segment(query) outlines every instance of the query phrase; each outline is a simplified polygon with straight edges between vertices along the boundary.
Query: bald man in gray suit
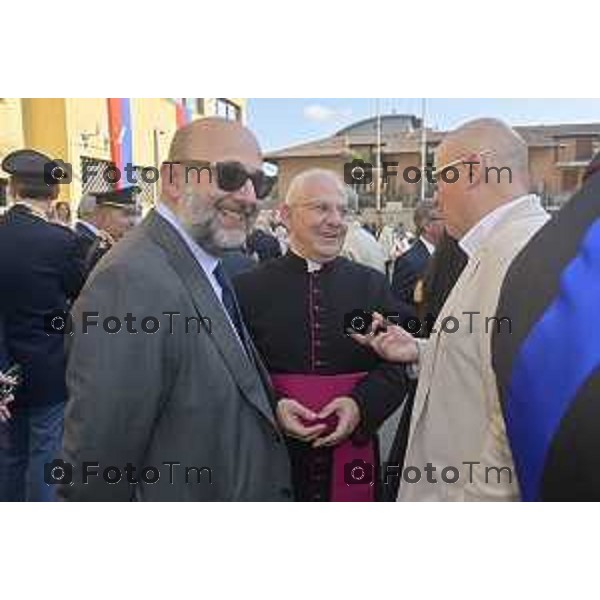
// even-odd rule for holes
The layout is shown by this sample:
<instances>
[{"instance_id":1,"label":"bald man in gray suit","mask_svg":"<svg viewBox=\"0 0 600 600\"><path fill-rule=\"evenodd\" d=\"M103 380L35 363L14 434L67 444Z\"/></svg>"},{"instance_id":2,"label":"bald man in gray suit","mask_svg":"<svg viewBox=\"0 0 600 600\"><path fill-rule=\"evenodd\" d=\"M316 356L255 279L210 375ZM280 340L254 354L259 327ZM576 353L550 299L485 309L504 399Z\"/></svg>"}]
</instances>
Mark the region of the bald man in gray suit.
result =
<instances>
[{"instance_id":1,"label":"bald man in gray suit","mask_svg":"<svg viewBox=\"0 0 600 600\"><path fill-rule=\"evenodd\" d=\"M219 259L223 252L242 243L257 208L257 199L266 195L269 182L262 174L260 149L253 135L239 123L213 118L193 122L175 133L168 160L161 168L162 195L157 207L99 263L75 306L67 377L69 392L64 441L64 464L48 471L60 484L59 496L67 500L228 501L283 501L292 499L287 451L274 417L268 378L240 316L235 296Z\"/></svg>"}]
</instances>

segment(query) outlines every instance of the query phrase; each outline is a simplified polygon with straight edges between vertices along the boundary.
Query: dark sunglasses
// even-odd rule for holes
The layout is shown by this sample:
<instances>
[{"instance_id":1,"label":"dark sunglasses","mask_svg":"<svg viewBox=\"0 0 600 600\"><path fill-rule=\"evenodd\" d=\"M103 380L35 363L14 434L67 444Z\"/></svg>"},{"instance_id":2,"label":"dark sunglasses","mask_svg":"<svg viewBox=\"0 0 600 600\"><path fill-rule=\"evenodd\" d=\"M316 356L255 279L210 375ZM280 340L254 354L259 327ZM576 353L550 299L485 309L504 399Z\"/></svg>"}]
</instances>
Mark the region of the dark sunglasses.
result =
<instances>
[{"instance_id":1,"label":"dark sunglasses","mask_svg":"<svg viewBox=\"0 0 600 600\"><path fill-rule=\"evenodd\" d=\"M229 161L213 163L205 161L187 161L183 164L193 167L209 167L211 170L211 175L216 172L217 180L217 184L220 189L227 192L234 192L242 188L249 178L252 182L257 199L264 199L271 191L275 182L275 177L268 176L262 170L248 171L242 163L235 161Z\"/></svg>"}]
</instances>

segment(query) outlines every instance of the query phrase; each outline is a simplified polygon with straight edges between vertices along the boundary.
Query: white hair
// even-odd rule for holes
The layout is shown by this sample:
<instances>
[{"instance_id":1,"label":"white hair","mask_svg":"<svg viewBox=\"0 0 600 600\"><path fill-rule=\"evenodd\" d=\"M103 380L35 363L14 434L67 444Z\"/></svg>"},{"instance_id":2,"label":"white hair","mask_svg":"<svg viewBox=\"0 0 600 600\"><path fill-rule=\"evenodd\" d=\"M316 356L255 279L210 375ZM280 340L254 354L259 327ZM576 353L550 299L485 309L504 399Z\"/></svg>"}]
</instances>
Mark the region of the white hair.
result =
<instances>
[{"instance_id":1,"label":"white hair","mask_svg":"<svg viewBox=\"0 0 600 600\"><path fill-rule=\"evenodd\" d=\"M287 191L285 200L285 204L289 206L293 204L296 198L300 196L307 182L314 179L322 178L326 178L333 181L336 185L347 203L349 199L349 188L335 171L321 168L311 168L300 173L293 178Z\"/></svg>"}]
</instances>

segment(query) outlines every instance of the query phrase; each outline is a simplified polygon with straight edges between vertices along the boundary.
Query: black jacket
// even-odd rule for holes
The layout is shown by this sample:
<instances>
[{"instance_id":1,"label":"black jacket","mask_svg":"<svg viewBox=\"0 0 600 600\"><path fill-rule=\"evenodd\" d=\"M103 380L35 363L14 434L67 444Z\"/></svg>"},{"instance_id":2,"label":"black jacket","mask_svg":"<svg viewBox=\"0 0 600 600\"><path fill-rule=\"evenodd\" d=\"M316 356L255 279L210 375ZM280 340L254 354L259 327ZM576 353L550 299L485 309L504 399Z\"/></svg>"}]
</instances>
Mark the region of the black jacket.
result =
<instances>
[{"instance_id":1,"label":"black jacket","mask_svg":"<svg viewBox=\"0 0 600 600\"><path fill-rule=\"evenodd\" d=\"M98 262L110 248L110 245L100 238L96 234L78 221L75 226L75 232L79 240L81 251L84 260L86 276L90 273Z\"/></svg>"},{"instance_id":2,"label":"black jacket","mask_svg":"<svg viewBox=\"0 0 600 600\"><path fill-rule=\"evenodd\" d=\"M257 229L249 235L247 242L248 253L251 255L256 253L260 261L281 257L281 248L276 237L259 229Z\"/></svg>"},{"instance_id":3,"label":"black jacket","mask_svg":"<svg viewBox=\"0 0 600 600\"><path fill-rule=\"evenodd\" d=\"M399 300L414 305L414 294L416 283L423 275L430 257L429 251L425 245L421 240L417 240L407 252L397 258L394 264L392 283L392 291Z\"/></svg>"},{"instance_id":4,"label":"black jacket","mask_svg":"<svg viewBox=\"0 0 600 600\"><path fill-rule=\"evenodd\" d=\"M4 323L3 319L0 319L0 372L7 368L10 364L10 359L7 348L6 343L6 337L4 329Z\"/></svg>"},{"instance_id":5,"label":"black jacket","mask_svg":"<svg viewBox=\"0 0 600 600\"><path fill-rule=\"evenodd\" d=\"M66 400L64 335L50 332L48 327L54 313L68 310L69 301L79 293L84 279L83 264L79 243L75 234L64 226L49 223L34 214L24 205L16 205L7 212L5 221L0 227L0 318L4 323L5 349L12 361L20 364L23 370L23 384L17 393L17 403L51 404Z\"/></svg>"},{"instance_id":6,"label":"black jacket","mask_svg":"<svg viewBox=\"0 0 600 600\"><path fill-rule=\"evenodd\" d=\"M361 412L361 424L353 437L359 443L375 437L380 426L403 402L407 385L404 366L383 362L376 354L353 341L344 333L357 311L396 313L401 321L413 315L411 308L395 299L383 274L375 270L339 257L327 264L319 271L308 273L305 260L290 251L284 257L263 263L251 272L240 275L234 281L245 320L250 333L270 372L316 375L332 375L365 372L369 373L349 394L356 400ZM331 448L312 449L308 444L289 440L295 491L298 500L324 500L329 498L332 459Z\"/></svg>"}]
</instances>

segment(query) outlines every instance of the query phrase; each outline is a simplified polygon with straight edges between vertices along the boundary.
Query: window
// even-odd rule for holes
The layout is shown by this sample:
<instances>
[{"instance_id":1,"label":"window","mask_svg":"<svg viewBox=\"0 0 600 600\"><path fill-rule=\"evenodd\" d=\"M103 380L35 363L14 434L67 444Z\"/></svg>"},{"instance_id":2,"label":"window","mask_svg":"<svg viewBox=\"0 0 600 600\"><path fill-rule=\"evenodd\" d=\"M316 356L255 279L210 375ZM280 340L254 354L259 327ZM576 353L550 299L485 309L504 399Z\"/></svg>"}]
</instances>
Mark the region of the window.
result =
<instances>
[{"instance_id":1,"label":"window","mask_svg":"<svg viewBox=\"0 0 600 600\"><path fill-rule=\"evenodd\" d=\"M562 192L572 192L578 187L579 183L579 172L575 169L568 169L563 171L562 178Z\"/></svg>"},{"instance_id":2,"label":"window","mask_svg":"<svg viewBox=\"0 0 600 600\"><path fill-rule=\"evenodd\" d=\"M585 161L590 160L593 156L593 140L590 138L586 138L582 139L577 139L575 147L575 161Z\"/></svg>"},{"instance_id":3,"label":"window","mask_svg":"<svg viewBox=\"0 0 600 600\"><path fill-rule=\"evenodd\" d=\"M241 112L240 107L233 102L227 99L223 98L216 98L216 114L227 119L241 121Z\"/></svg>"}]
</instances>

